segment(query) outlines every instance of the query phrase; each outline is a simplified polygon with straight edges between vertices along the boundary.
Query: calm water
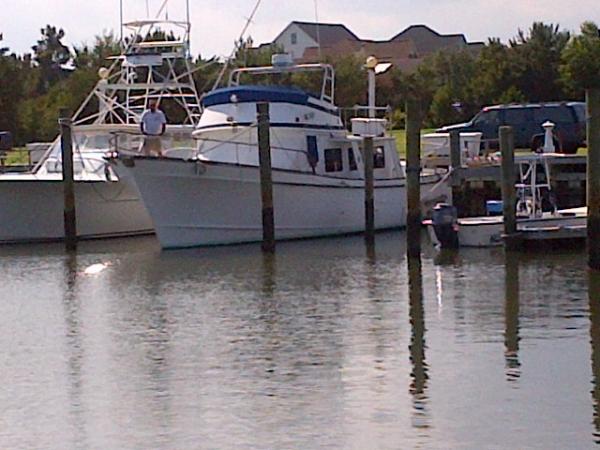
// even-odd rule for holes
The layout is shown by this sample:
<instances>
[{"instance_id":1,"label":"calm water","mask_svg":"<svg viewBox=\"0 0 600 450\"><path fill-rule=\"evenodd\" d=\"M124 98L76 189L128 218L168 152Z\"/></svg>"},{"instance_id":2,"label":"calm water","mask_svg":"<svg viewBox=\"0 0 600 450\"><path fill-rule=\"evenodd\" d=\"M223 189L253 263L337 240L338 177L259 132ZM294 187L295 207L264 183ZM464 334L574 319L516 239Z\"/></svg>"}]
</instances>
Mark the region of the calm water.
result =
<instances>
[{"instance_id":1,"label":"calm water","mask_svg":"<svg viewBox=\"0 0 600 450\"><path fill-rule=\"evenodd\" d=\"M0 449L206 449L421 448L425 449L592 448L600 438L600 421L596 415L600 394L595 378L600 376L600 278L588 278L583 252L522 256L505 261L503 250L480 250L440 255L427 248L422 260L406 262L403 233L378 234L375 251L367 251L361 237L281 243L274 257L262 257L258 245L161 252L153 238L84 243L76 255L66 255L60 246L0 247L0 348Z\"/></svg>"}]
</instances>

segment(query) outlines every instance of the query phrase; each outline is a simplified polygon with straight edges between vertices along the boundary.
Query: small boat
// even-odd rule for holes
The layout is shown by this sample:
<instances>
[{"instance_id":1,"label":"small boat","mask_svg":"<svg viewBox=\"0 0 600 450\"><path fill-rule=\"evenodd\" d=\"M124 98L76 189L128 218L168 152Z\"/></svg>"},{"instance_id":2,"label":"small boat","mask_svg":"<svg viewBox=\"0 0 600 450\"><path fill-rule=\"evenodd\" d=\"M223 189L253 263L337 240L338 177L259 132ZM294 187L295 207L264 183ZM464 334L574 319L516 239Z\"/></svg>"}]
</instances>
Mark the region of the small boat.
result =
<instances>
[{"instance_id":1,"label":"small boat","mask_svg":"<svg viewBox=\"0 0 600 450\"><path fill-rule=\"evenodd\" d=\"M335 71L330 64L295 64L286 56L274 55L272 66L237 69L231 72L228 86L209 92L203 99L203 112L194 134L198 147L187 155L167 153L160 157L119 152L121 165L135 181L152 219L162 248L174 248L254 242L262 240L262 225L257 133L257 102L268 102L270 110L270 134L276 239L295 239L360 232L364 230L363 130L374 137L374 169L375 225L377 229L403 227L406 223L406 183L405 170L398 155L394 138L385 132L385 119L355 117L352 121L353 131L349 133L334 102ZM424 199L449 195L447 184L440 183L442 174L421 175ZM315 93L281 82L287 79L312 79L318 87Z\"/></svg>"},{"instance_id":2,"label":"small boat","mask_svg":"<svg viewBox=\"0 0 600 450\"><path fill-rule=\"evenodd\" d=\"M200 102L192 77L189 50L189 22L162 20L145 20L122 24L133 36L120 55L113 57L112 67L99 69L99 81L72 119L73 150L77 230L78 238L100 238L154 233L151 220L140 198L134 183L108 163L105 157L119 147L138 151L143 139L139 127L141 115L147 108L148 102L154 99L162 101L179 114L179 123L167 125L162 147L189 147L193 145L191 135L201 113ZM0 176L0 243L16 243L60 240L64 238L62 164L60 136L52 144L42 157L26 170L12 171L7 165ZM175 29L181 40L140 40L139 36L148 36L158 27L165 30Z\"/></svg>"},{"instance_id":3,"label":"small boat","mask_svg":"<svg viewBox=\"0 0 600 450\"><path fill-rule=\"evenodd\" d=\"M520 181L516 184L517 196L517 236L524 241L546 242L564 240L582 239L586 238L587 214L587 207L581 207L558 210L554 205L547 159L562 155L542 154L532 154L533 155L517 156L515 161L518 165ZM434 207L432 219L424 221L431 240L435 245L444 248L473 247L489 247L502 245L504 238L504 226L502 212L502 201L489 201L487 204L488 216L457 218L456 208L450 205L441 203Z\"/></svg>"}]
</instances>

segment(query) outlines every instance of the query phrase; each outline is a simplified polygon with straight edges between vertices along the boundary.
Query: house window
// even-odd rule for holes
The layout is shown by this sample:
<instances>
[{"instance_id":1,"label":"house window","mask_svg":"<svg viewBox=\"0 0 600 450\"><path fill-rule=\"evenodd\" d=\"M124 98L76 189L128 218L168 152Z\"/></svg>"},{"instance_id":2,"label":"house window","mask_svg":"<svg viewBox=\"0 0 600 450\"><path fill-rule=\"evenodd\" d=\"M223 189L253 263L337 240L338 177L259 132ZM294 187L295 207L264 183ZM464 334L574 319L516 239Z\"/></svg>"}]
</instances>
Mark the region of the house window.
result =
<instances>
[{"instance_id":1,"label":"house window","mask_svg":"<svg viewBox=\"0 0 600 450\"><path fill-rule=\"evenodd\" d=\"M357 170L357 166L355 157L354 152L352 148L348 148L347 151L348 156L349 166L350 171L354 171Z\"/></svg>"},{"instance_id":2,"label":"house window","mask_svg":"<svg viewBox=\"0 0 600 450\"><path fill-rule=\"evenodd\" d=\"M334 149L327 149L324 151L325 165L325 172L339 172L343 170L342 155L342 150L338 148Z\"/></svg>"},{"instance_id":3,"label":"house window","mask_svg":"<svg viewBox=\"0 0 600 450\"><path fill-rule=\"evenodd\" d=\"M297 35L296 33L292 33L291 36L291 44L293 45L297 44Z\"/></svg>"},{"instance_id":4,"label":"house window","mask_svg":"<svg viewBox=\"0 0 600 450\"><path fill-rule=\"evenodd\" d=\"M385 166L385 154L384 147L376 147L374 151L373 157L374 165L374 169L384 168Z\"/></svg>"}]
</instances>

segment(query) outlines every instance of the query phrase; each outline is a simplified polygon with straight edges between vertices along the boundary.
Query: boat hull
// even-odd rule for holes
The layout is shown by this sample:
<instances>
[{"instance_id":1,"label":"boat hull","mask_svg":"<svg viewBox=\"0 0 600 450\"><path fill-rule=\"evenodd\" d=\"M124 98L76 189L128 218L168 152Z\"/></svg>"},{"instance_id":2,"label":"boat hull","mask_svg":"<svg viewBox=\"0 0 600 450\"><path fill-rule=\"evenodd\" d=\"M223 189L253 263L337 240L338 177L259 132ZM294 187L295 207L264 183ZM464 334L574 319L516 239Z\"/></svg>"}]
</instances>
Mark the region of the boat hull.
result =
<instances>
[{"instance_id":1,"label":"boat hull","mask_svg":"<svg viewBox=\"0 0 600 450\"><path fill-rule=\"evenodd\" d=\"M64 205L63 184L60 180L20 179L4 180L0 181L0 196L2 203L0 207L0 243L14 243L64 240L64 221L63 217ZM135 187L131 182L115 181L76 181L74 185L76 204L77 233L79 237L85 239L111 237L153 233L152 224Z\"/></svg>"},{"instance_id":2,"label":"boat hull","mask_svg":"<svg viewBox=\"0 0 600 450\"><path fill-rule=\"evenodd\" d=\"M254 242L262 240L262 219L259 168L255 166L243 166L233 164L137 157L125 161L128 170L135 180L153 222L157 236L163 248L174 248ZM359 179L343 179L293 171L273 170L273 193L276 239L295 239L360 232L364 230L364 182ZM375 223L377 229L403 227L406 223L406 196L404 179L376 180L375 195ZM431 186L437 182L438 177L431 177Z\"/></svg>"},{"instance_id":3,"label":"boat hull","mask_svg":"<svg viewBox=\"0 0 600 450\"><path fill-rule=\"evenodd\" d=\"M524 241L552 241L584 238L586 234L586 226L587 218L585 208L574 208L576 209L559 211L555 214L547 214L539 218L521 219L517 220L517 230ZM466 247L491 247L503 245L504 229L502 216L486 216L458 219L458 238L459 246ZM433 226L430 222L427 226L429 237L435 245L440 245Z\"/></svg>"}]
</instances>

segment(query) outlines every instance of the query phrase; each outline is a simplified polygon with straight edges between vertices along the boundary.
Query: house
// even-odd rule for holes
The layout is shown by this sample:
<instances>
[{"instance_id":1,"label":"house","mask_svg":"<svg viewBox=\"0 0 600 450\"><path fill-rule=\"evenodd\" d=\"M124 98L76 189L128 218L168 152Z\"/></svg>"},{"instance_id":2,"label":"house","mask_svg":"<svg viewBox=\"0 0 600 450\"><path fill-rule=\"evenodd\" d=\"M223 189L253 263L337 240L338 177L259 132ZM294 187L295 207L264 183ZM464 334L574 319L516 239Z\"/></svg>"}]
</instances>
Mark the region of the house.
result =
<instances>
[{"instance_id":1,"label":"house","mask_svg":"<svg viewBox=\"0 0 600 450\"><path fill-rule=\"evenodd\" d=\"M276 45L291 55L294 60L298 60L302 58L306 49L313 47L334 45L344 40L355 41L361 40L345 26L341 24L328 24L293 21L268 45Z\"/></svg>"},{"instance_id":2,"label":"house","mask_svg":"<svg viewBox=\"0 0 600 450\"><path fill-rule=\"evenodd\" d=\"M440 51L449 51L466 50L477 54L484 45L480 42L469 43L463 34L441 34L424 25L412 25L388 40L384 41L365 40L358 37L343 24L325 24L293 21L271 43L261 45L259 49L274 45L291 55L296 62L317 62L327 58L332 58L342 55L354 55L359 58L365 58L372 55L376 57L381 61L390 62L397 68L405 72L412 72L427 56Z\"/></svg>"},{"instance_id":3,"label":"house","mask_svg":"<svg viewBox=\"0 0 600 450\"><path fill-rule=\"evenodd\" d=\"M390 39L396 41L411 40L415 45L417 54L422 57L435 53L441 50L462 50L467 49L472 51L483 47L485 43L479 42L469 43L463 34L440 34L425 25L414 25L410 26Z\"/></svg>"},{"instance_id":4,"label":"house","mask_svg":"<svg viewBox=\"0 0 600 450\"><path fill-rule=\"evenodd\" d=\"M303 56L298 62L305 63L315 62L324 59L332 59L340 55L352 55L356 57L360 60L365 60L370 56L376 56L379 61L392 63L394 67L398 68L403 71L410 72L414 71L420 61L417 56L416 49L414 42L410 40L398 41L369 41L361 40L355 41L345 40L328 46L314 47L310 47L306 49Z\"/></svg>"}]
</instances>

